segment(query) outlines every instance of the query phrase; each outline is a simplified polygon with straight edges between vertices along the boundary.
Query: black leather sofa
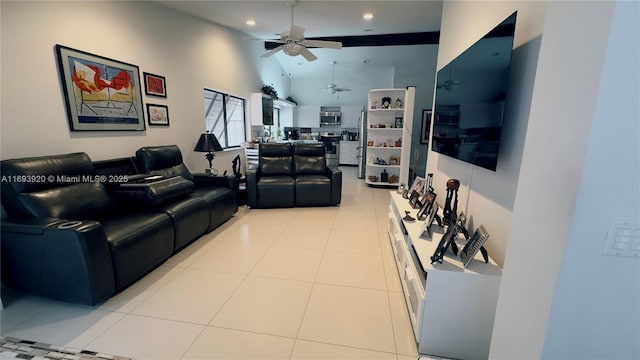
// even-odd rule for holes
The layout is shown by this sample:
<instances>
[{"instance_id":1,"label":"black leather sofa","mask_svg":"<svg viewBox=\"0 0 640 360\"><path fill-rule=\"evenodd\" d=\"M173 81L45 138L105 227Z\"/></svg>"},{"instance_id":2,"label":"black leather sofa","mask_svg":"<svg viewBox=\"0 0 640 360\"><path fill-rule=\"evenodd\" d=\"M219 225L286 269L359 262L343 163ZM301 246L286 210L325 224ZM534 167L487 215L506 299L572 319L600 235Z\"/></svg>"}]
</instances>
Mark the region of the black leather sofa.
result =
<instances>
[{"instance_id":1,"label":"black leather sofa","mask_svg":"<svg viewBox=\"0 0 640 360\"><path fill-rule=\"evenodd\" d=\"M80 153L7 160L0 162L2 181L2 204L6 216L1 221L1 275L3 284L31 294L69 302L95 305L127 287L204 233L210 231L233 216L237 210L234 177L209 179L202 181L191 175L182 162L179 149L174 146L139 149L139 162L158 174L164 172L160 179L151 178L148 174L124 174L109 167L110 162L101 162L99 174L88 155ZM176 173L160 167L170 160ZM135 170L135 158L114 161L130 162Z\"/></svg>"},{"instance_id":2,"label":"black leather sofa","mask_svg":"<svg viewBox=\"0 0 640 360\"><path fill-rule=\"evenodd\" d=\"M341 201L342 179L342 172L337 169L332 169L326 166L325 149L322 144L296 143L260 143L259 148L259 159L258 168L246 171L247 205L256 208L269 208L303 206L322 206L339 205Z\"/></svg>"}]
</instances>

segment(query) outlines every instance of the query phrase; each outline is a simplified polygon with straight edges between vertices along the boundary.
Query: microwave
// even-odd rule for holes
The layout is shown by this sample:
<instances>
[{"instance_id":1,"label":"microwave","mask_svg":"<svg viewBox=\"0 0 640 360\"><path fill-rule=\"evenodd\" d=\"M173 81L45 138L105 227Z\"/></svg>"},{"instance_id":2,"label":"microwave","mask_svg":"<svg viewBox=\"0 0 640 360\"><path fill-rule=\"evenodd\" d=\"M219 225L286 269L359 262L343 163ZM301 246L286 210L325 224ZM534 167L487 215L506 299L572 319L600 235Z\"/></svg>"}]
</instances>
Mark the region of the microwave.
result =
<instances>
[{"instance_id":1,"label":"microwave","mask_svg":"<svg viewBox=\"0 0 640 360\"><path fill-rule=\"evenodd\" d=\"M340 125L341 121L341 112L320 112L320 124L323 125Z\"/></svg>"}]
</instances>

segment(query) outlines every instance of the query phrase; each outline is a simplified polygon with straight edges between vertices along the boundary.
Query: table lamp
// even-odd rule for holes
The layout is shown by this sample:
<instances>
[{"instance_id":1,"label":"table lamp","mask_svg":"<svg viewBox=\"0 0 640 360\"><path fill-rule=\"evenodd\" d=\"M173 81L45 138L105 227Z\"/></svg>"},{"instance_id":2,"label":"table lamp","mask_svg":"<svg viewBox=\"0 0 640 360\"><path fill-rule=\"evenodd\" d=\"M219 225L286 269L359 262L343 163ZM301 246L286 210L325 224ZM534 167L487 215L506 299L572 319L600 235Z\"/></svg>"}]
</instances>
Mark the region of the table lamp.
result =
<instances>
[{"instance_id":1,"label":"table lamp","mask_svg":"<svg viewBox=\"0 0 640 360\"><path fill-rule=\"evenodd\" d=\"M209 168L204 171L210 174L217 175L217 171L212 166L212 162L215 156L212 152L219 151L224 151L216 136L208 131L205 134L201 134L193 151L200 152L207 152L204 157L208 160L209 164Z\"/></svg>"}]
</instances>

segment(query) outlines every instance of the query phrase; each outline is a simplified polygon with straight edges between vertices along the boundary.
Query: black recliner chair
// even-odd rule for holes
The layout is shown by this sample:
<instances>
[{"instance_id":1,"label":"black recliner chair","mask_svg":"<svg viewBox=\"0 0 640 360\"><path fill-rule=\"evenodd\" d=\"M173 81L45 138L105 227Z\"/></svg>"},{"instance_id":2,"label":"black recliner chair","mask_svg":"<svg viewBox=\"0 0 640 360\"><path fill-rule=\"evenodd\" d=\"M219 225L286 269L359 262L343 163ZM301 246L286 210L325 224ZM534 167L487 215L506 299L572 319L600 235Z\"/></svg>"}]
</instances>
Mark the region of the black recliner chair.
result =
<instances>
[{"instance_id":1,"label":"black recliner chair","mask_svg":"<svg viewBox=\"0 0 640 360\"><path fill-rule=\"evenodd\" d=\"M257 169L246 171L248 203L249 207L263 208L305 206L320 206L339 205L341 200L342 174L339 169L331 169L326 166L325 149L321 143L308 144L304 143L296 143L292 145L288 143L261 143L259 150L259 164Z\"/></svg>"}]
</instances>

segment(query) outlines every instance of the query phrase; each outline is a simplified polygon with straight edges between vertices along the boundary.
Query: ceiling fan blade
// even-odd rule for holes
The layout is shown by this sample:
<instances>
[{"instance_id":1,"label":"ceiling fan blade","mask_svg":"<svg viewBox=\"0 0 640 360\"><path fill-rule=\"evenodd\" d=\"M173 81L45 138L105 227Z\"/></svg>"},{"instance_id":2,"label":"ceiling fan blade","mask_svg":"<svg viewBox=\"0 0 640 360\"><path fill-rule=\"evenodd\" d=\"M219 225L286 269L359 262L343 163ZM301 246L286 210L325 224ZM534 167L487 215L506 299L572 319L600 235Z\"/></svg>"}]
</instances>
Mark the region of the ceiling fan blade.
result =
<instances>
[{"instance_id":1,"label":"ceiling fan blade","mask_svg":"<svg viewBox=\"0 0 640 360\"><path fill-rule=\"evenodd\" d=\"M307 49L304 47L301 48L300 54L308 61L313 61L317 59L317 57Z\"/></svg>"},{"instance_id":2,"label":"ceiling fan blade","mask_svg":"<svg viewBox=\"0 0 640 360\"><path fill-rule=\"evenodd\" d=\"M350 91L353 89L345 88L336 88L337 91Z\"/></svg>"},{"instance_id":3,"label":"ceiling fan blade","mask_svg":"<svg viewBox=\"0 0 640 360\"><path fill-rule=\"evenodd\" d=\"M261 57L265 58L270 56L283 49L284 47L284 45L281 45L277 47L270 50L266 52L259 57Z\"/></svg>"},{"instance_id":4,"label":"ceiling fan blade","mask_svg":"<svg viewBox=\"0 0 640 360\"><path fill-rule=\"evenodd\" d=\"M334 49L342 49L342 43L340 42L331 41L317 40L303 40L302 45L309 47L327 48Z\"/></svg>"},{"instance_id":5,"label":"ceiling fan blade","mask_svg":"<svg viewBox=\"0 0 640 360\"><path fill-rule=\"evenodd\" d=\"M291 40L296 41L300 41L304 39L304 33L305 29L294 24L292 24L291 28L288 35Z\"/></svg>"}]
</instances>

